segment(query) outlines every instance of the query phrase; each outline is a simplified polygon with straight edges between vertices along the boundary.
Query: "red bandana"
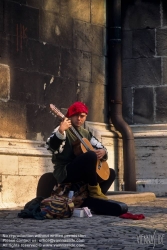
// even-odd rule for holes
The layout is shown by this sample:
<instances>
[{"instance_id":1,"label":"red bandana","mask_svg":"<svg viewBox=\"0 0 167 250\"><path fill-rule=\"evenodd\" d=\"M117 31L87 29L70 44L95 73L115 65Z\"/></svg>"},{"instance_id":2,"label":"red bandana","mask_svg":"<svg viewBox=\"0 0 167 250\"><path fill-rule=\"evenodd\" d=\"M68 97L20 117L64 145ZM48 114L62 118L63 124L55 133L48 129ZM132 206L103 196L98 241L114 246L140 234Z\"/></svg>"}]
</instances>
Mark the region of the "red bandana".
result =
<instances>
[{"instance_id":1,"label":"red bandana","mask_svg":"<svg viewBox=\"0 0 167 250\"><path fill-rule=\"evenodd\" d=\"M122 214L122 215L118 217L126 219L140 220L144 219L146 217L142 214L138 214L124 213L126 214Z\"/></svg>"},{"instance_id":2,"label":"red bandana","mask_svg":"<svg viewBox=\"0 0 167 250\"><path fill-rule=\"evenodd\" d=\"M78 113L84 113L88 114L88 108L84 103L80 102L76 102L74 103L69 107L67 112L66 117L70 117L77 114Z\"/></svg>"}]
</instances>

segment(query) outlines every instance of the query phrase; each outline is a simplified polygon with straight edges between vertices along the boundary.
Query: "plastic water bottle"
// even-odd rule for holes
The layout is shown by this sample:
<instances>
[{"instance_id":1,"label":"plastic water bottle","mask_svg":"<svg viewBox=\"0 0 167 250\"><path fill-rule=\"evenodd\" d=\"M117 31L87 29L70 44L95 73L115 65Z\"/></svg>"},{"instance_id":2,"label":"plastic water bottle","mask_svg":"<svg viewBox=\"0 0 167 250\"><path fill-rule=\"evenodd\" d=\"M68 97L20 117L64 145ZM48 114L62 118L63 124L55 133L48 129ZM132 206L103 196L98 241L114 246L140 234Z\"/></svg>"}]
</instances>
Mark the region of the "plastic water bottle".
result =
<instances>
[{"instance_id":1,"label":"plastic water bottle","mask_svg":"<svg viewBox=\"0 0 167 250\"><path fill-rule=\"evenodd\" d=\"M74 191L71 191L70 189L68 196L69 200L70 198L71 200L74 195Z\"/></svg>"}]
</instances>

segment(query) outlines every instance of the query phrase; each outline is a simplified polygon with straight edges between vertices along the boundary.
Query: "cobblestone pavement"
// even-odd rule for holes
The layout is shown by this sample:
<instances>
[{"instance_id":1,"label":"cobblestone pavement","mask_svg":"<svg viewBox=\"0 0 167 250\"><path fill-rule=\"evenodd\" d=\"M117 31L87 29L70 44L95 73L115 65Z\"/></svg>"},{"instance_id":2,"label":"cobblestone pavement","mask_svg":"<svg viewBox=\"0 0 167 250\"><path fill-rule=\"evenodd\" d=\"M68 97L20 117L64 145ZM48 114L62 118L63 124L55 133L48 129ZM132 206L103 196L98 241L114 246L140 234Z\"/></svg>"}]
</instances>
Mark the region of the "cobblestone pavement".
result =
<instances>
[{"instance_id":1,"label":"cobblestone pavement","mask_svg":"<svg viewBox=\"0 0 167 250\"><path fill-rule=\"evenodd\" d=\"M71 217L70 219L54 220L45 219L45 220L26 219L18 218L16 213L20 212L21 208L13 209L0 209L0 249L6 250L8 249L23 250L32 249L36 250L59 249L63 250L66 249L71 249L75 250L80 249L87 249L91 250L96 249L108 249L117 250L122 249L126 250L145 249L167 249L167 198L157 198L156 201L139 203L133 205L129 205L129 208L128 212L135 214L144 214L145 219L141 220L122 219L118 217L108 216L94 215L90 218L83 218Z\"/></svg>"}]
</instances>

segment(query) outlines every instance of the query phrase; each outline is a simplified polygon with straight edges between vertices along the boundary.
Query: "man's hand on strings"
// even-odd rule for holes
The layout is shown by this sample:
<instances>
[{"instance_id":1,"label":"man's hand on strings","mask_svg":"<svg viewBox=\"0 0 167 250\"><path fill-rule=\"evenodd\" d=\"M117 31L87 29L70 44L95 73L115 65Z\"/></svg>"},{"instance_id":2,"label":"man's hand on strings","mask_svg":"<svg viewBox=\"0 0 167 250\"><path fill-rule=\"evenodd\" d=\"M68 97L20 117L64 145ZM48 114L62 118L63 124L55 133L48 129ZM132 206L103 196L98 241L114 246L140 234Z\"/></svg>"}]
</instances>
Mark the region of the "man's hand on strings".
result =
<instances>
[{"instance_id":1,"label":"man's hand on strings","mask_svg":"<svg viewBox=\"0 0 167 250\"><path fill-rule=\"evenodd\" d=\"M64 132L64 131L71 127L71 121L67 118L65 118L60 124L59 129L59 131L62 135Z\"/></svg>"},{"instance_id":2,"label":"man's hand on strings","mask_svg":"<svg viewBox=\"0 0 167 250\"><path fill-rule=\"evenodd\" d=\"M107 152L103 149L97 149L99 150L95 150L96 156L97 154L97 159L102 159L103 157L106 153Z\"/></svg>"}]
</instances>

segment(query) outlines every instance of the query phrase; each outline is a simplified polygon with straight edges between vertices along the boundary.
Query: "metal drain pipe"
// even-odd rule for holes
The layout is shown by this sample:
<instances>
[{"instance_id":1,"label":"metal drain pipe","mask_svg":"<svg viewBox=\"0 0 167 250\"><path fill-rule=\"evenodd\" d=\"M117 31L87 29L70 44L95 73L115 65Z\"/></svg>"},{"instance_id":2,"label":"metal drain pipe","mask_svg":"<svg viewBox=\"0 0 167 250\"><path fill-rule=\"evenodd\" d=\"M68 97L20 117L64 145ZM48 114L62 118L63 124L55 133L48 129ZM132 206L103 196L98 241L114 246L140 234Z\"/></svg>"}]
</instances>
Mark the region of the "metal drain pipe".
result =
<instances>
[{"instance_id":1,"label":"metal drain pipe","mask_svg":"<svg viewBox=\"0 0 167 250\"><path fill-rule=\"evenodd\" d=\"M125 191L136 191L136 179L135 162L134 137L131 129L128 124L124 120L122 114L122 57L121 34L121 0L106 0L106 18L107 34L106 32L107 40L107 67L108 89L108 95L109 109L111 121L115 128L121 133L123 141L123 148L124 170L124 185Z\"/></svg>"}]
</instances>

